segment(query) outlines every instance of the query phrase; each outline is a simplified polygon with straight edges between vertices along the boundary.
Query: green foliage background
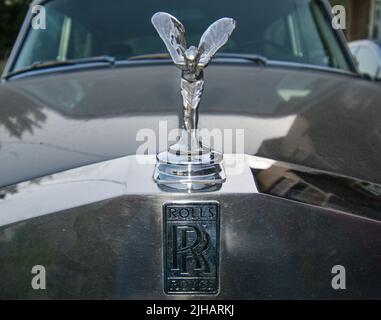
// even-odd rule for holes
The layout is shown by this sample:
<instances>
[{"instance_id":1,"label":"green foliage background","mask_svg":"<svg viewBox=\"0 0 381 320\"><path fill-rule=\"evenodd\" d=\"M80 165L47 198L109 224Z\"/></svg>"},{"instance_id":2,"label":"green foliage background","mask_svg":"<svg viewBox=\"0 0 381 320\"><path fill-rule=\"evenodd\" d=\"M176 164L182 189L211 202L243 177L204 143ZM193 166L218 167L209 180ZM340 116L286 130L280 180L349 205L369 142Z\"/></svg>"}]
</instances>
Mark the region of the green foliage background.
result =
<instances>
[{"instance_id":1,"label":"green foliage background","mask_svg":"<svg viewBox=\"0 0 381 320\"><path fill-rule=\"evenodd\" d=\"M339 5L343 5L347 10L347 15L348 13L349 5L351 1L356 1L356 0L329 0L329 2L330 2L332 6ZM346 32L346 30L344 30L344 34L347 36L348 36ZM362 0L358 0L357 1L361 1Z\"/></svg>"},{"instance_id":2,"label":"green foliage background","mask_svg":"<svg viewBox=\"0 0 381 320\"><path fill-rule=\"evenodd\" d=\"M346 7L347 9L350 1L351 0L330 0L330 2L332 6L337 5L342 5Z\"/></svg>"},{"instance_id":3,"label":"green foliage background","mask_svg":"<svg viewBox=\"0 0 381 320\"><path fill-rule=\"evenodd\" d=\"M0 0L0 71L2 70L2 66L5 62L6 57L8 56L11 49L13 45L23 20L28 10L29 4L32 0Z\"/></svg>"}]
</instances>

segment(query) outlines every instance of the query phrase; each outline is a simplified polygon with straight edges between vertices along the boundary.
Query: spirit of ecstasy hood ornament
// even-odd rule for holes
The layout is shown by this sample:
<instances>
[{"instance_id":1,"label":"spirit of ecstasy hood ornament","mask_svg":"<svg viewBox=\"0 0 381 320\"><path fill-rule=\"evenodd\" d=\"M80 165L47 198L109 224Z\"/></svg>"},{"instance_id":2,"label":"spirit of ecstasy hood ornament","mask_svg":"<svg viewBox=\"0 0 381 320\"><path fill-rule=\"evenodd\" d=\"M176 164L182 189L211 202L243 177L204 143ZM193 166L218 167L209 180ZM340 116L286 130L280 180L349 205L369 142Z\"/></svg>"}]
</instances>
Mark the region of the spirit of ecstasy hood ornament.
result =
<instances>
[{"instance_id":1,"label":"spirit of ecstasy hood ornament","mask_svg":"<svg viewBox=\"0 0 381 320\"><path fill-rule=\"evenodd\" d=\"M183 118L184 122L180 138L176 144L170 146L168 150L158 154L154 177L155 182L165 190L182 191L210 191L219 189L226 178L222 160L222 154L202 144L197 134L198 108L204 87L203 71L220 48L226 44L235 27L235 21L230 18L223 18L213 23L202 36L198 48L192 46L188 48L185 37L185 28L176 18L167 13L159 12L152 16L152 23L165 44L176 66L182 70L181 83L181 93L183 100Z\"/></svg>"}]
</instances>

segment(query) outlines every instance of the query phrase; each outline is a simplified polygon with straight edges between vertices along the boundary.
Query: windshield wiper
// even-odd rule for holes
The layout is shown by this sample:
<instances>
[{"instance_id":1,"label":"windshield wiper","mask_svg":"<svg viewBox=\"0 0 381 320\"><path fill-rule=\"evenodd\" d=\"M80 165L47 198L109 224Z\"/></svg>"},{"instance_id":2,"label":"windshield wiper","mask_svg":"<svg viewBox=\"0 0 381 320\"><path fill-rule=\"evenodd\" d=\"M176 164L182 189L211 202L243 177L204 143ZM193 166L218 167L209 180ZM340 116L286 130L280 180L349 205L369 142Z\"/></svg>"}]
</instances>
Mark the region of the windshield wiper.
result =
<instances>
[{"instance_id":1,"label":"windshield wiper","mask_svg":"<svg viewBox=\"0 0 381 320\"><path fill-rule=\"evenodd\" d=\"M264 66L267 65L267 59L261 55L251 54L228 53L227 53L218 53L215 58L236 59L241 59L253 62ZM167 53L157 53L155 54L148 54L129 57L128 60L164 60L169 59L171 58L169 54Z\"/></svg>"},{"instance_id":2,"label":"windshield wiper","mask_svg":"<svg viewBox=\"0 0 381 320\"><path fill-rule=\"evenodd\" d=\"M64 66L72 66L85 64L100 63L104 63L108 64L113 67L116 62L116 60L113 56L103 56L93 57L87 58L77 59L61 61L56 60L48 61L36 62L29 66L25 68L17 70L9 73L3 78L7 79L13 76L39 70L52 68ZM241 59L249 61L265 66L267 65L267 59L262 56L253 54L225 53L218 53L215 58L232 59ZM156 53L154 54L149 54L133 56L126 59L130 61L149 60L163 60L172 59L168 53Z\"/></svg>"},{"instance_id":3,"label":"windshield wiper","mask_svg":"<svg viewBox=\"0 0 381 320\"><path fill-rule=\"evenodd\" d=\"M245 60L259 64L263 66L266 66L268 62L267 58L263 56L255 54L251 54L231 53L218 53L217 55L216 53L216 58L235 59L241 59Z\"/></svg>"},{"instance_id":4,"label":"windshield wiper","mask_svg":"<svg viewBox=\"0 0 381 320\"><path fill-rule=\"evenodd\" d=\"M133 56L130 57L126 60L160 60L171 59L170 54L168 53L156 53L154 54L148 54Z\"/></svg>"},{"instance_id":5,"label":"windshield wiper","mask_svg":"<svg viewBox=\"0 0 381 320\"><path fill-rule=\"evenodd\" d=\"M35 62L31 65L25 68L17 70L9 73L3 78L7 79L13 76L37 70L47 69L52 68L64 66L71 66L87 64L98 63L104 63L108 64L113 67L116 61L114 57L108 56L97 56L99 57L94 57L77 59L61 61L55 60L49 61Z\"/></svg>"}]
</instances>

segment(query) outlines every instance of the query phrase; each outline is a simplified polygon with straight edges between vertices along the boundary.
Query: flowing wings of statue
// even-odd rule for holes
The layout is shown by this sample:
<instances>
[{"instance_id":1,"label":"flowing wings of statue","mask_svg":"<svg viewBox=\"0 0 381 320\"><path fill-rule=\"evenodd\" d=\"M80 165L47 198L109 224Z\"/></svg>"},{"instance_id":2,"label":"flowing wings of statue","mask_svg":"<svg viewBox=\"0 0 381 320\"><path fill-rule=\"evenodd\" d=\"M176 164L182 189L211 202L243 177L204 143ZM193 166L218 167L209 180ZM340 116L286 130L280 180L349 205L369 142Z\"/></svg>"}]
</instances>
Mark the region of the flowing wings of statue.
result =
<instances>
[{"instance_id":1,"label":"flowing wings of statue","mask_svg":"<svg viewBox=\"0 0 381 320\"><path fill-rule=\"evenodd\" d=\"M181 22L171 15L163 12L157 12L152 18L152 23L165 44L175 64L179 66L186 66L187 64L185 53L187 46L185 35L185 29ZM235 21L230 18L222 18L213 23L204 33L201 38L197 53L196 61L198 68L205 68L220 48L225 45L234 29L235 29Z\"/></svg>"},{"instance_id":2,"label":"flowing wings of statue","mask_svg":"<svg viewBox=\"0 0 381 320\"><path fill-rule=\"evenodd\" d=\"M176 65L186 65L185 57L185 53L187 46L185 35L185 29L181 22L174 17L169 14L163 12L159 12L152 16L152 23L157 31L159 35L164 42L173 60Z\"/></svg>"},{"instance_id":3,"label":"flowing wings of statue","mask_svg":"<svg viewBox=\"0 0 381 320\"><path fill-rule=\"evenodd\" d=\"M198 61L198 66L206 67L217 52L220 48L226 44L236 25L234 19L230 18L222 18L213 23L205 32L202 36L200 42L198 49L199 54Z\"/></svg>"}]
</instances>

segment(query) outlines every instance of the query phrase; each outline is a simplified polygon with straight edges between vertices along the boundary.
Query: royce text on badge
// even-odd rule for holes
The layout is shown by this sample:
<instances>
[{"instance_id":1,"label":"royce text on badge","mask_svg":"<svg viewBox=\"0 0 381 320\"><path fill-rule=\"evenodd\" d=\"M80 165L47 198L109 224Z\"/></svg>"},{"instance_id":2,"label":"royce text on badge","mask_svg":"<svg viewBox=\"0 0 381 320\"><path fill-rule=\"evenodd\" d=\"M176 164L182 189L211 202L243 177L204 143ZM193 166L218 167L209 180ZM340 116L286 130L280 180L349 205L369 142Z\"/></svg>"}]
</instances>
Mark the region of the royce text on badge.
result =
<instances>
[{"instance_id":1,"label":"royce text on badge","mask_svg":"<svg viewBox=\"0 0 381 320\"><path fill-rule=\"evenodd\" d=\"M198 203L172 203L164 205L164 291L168 294L217 294L219 287L219 264L219 204L215 202L202 202Z\"/></svg>"}]
</instances>

